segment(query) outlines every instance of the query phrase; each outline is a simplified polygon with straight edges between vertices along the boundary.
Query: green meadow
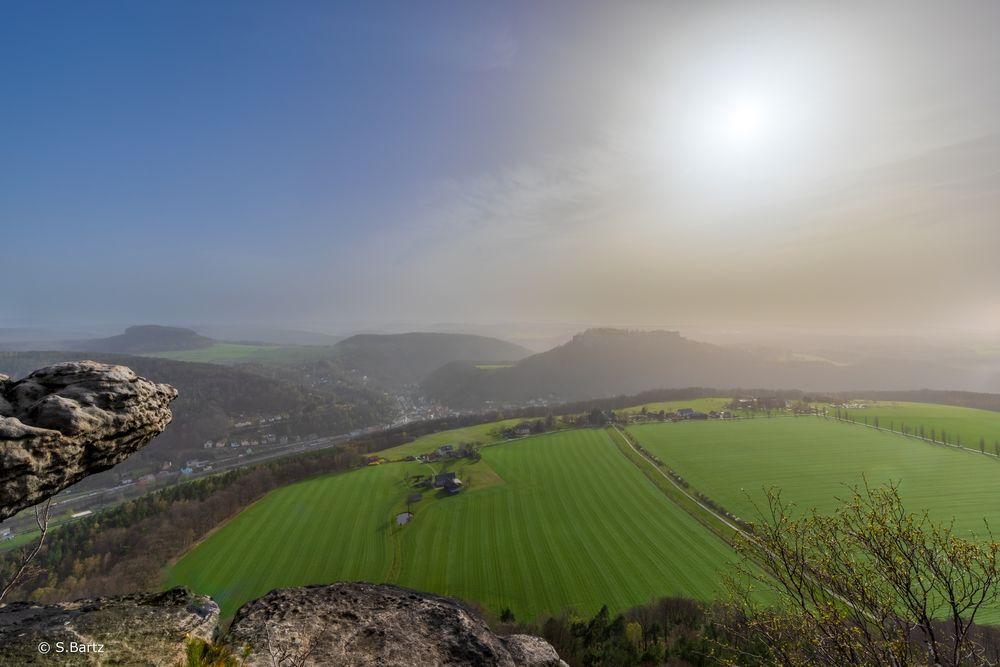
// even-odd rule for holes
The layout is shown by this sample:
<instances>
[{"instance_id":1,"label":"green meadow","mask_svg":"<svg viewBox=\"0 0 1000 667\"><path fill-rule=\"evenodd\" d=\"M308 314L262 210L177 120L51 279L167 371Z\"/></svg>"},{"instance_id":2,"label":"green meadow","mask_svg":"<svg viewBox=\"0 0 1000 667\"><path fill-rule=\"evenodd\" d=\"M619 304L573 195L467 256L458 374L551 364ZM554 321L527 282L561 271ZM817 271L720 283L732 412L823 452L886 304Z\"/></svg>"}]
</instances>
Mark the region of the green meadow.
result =
<instances>
[{"instance_id":1,"label":"green meadow","mask_svg":"<svg viewBox=\"0 0 1000 667\"><path fill-rule=\"evenodd\" d=\"M208 347L190 350L157 352L144 355L181 361L211 363L271 362L284 363L313 361L332 357L331 348L319 346L301 346L259 345L232 343L217 343Z\"/></svg>"},{"instance_id":2,"label":"green meadow","mask_svg":"<svg viewBox=\"0 0 1000 667\"><path fill-rule=\"evenodd\" d=\"M583 429L527 438L483 448L478 480L458 496L442 497L425 490L412 522L399 528L392 520L412 491L406 477L431 472L425 463L391 463L309 481L274 491L207 538L168 571L167 585L185 584L215 597L224 617L232 615L240 604L276 587L349 580L389 582L474 601L497 613L507 607L523 620L571 609L593 614L603 603L616 611L669 594L709 600L720 592L719 574L734 558L728 546L669 500L619 451L604 430Z\"/></svg>"},{"instance_id":3,"label":"green meadow","mask_svg":"<svg viewBox=\"0 0 1000 667\"><path fill-rule=\"evenodd\" d=\"M719 421L634 425L628 429L636 440L689 482L691 486L739 516L750 519L754 513L754 503L763 500L765 487L775 487L800 507L832 512L852 484L898 482L904 500L911 511L929 510L933 518L944 521L955 519L957 528L982 532L984 516L995 526L1000 526L1000 506L989 502L1000 484L1000 460L974 452L955 449L861 426L811 416L763 418L727 422Z\"/></svg>"},{"instance_id":4,"label":"green meadow","mask_svg":"<svg viewBox=\"0 0 1000 667\"><path fill-rule=\"evenodd\" d=\"M851 409L846 411L852 420L872 423L878 418L880 427L901 430L904 423L909 433L923 425L926 437L930 437L930 430L934 429L940 441L942 431L947 433L948 441L953 444L959 438L963 447L978 450L981 437L987 451L996 453L996 446L1000 441L1000 412L964 407L921 403L877 401L862 401L867 407L863 409Z\"/></svg>"}]
</instances>

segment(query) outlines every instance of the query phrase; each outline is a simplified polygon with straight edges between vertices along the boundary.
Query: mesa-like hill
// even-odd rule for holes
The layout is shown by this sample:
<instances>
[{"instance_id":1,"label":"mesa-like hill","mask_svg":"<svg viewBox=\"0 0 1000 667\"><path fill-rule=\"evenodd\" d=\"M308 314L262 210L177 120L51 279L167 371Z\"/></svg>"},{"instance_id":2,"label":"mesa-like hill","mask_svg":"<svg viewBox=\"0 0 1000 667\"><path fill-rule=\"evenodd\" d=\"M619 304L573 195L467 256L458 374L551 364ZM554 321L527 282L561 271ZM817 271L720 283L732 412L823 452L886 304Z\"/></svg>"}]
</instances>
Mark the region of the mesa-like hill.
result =
<instances>
[{"instance_id":1,"label":"mesa-like hill","mask_svg":"<svg viewBox=\"0 0 1000 667\"><path fill-rule=\"evenodd\" d=\"M449 363L459 361L486 363L514 362L531 355L530 351L518 345L494 338L476 335L443 333L414 332L401 334L360 334L349 337L333 346L333 350L343 367L363 373L384 386L396 387L419 382L432 372Z\"/></svg>"},{"instance_id":2,"label":"mesa-like hill","mask_svg":"<svg viewBox=\"0 0 1000 667\"><path fill-rule=\"evenodd\" d=\"M940 364L889 358L865 358L846 364L822 360L792 358L750 350L731 348L690 340L672 331L628 331L612 329L592 329L580 334L562 346L526 358L507 368L483 368L460 362L451 363L430 374L421 384L425 394L455 407L473 407L488 403L523 403L532 399L554 402L590 399L657 389L689 387L796 389L823 391L878 389L895 390L928 388L983 390L981 379L970 376L964 370Z\"/></svg>"},{"instance_id":3,"label":"mesa-like hill","mask_svg":"<svg viewBox=\"0 0 1000 667\"><path fill-rule=\"evenodd\" d=\"M123 334L105 338L79 341L72 344L69 349L84 351L129 354L142 354L156 352L190 350L210 347L215 344L215 340L201 335L190 329L156 325L129 326Z\"/></svg>"}]
</instances>

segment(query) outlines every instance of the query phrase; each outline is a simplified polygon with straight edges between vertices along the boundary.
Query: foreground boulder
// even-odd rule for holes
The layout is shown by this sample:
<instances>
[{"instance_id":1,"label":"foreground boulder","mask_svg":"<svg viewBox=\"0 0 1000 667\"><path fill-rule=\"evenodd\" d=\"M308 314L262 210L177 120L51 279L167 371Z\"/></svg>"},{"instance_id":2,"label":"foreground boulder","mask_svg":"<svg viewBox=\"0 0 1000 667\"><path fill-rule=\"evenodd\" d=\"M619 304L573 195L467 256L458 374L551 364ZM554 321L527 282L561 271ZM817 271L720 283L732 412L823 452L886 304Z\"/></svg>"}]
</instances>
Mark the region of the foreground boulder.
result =
<instances>
[{"instance_id":1,"label":"foreground boulder","mask_svg":"<svg viewBox=\"0 0 1000 667\"><path fill-rule=\"evenodd\" d=\"M0 375L0 521L45 499L85 477L111 467L135 452L164 430L171 420L170 403L177 397L177 390L167 385L154 383L138 376L127 367L85 361L56 364L36 371L18 382Z\"/></svg>"},{"instance_id":2,"label":"foreground boulder","mask_svg":"<svg viewBox=\"0 0 1000 667\"><path fill-rule=\"evenodd\" d=\"M19 602L0 605L0 665L125 665L134 666L183 664L188 641L195 638L211 642L218 621L219 607L208 597L194 594L184 588L175 588L165 592L129 595L120 597L91 599L55 604Z\"/></svg>"},{"instance_id":3,"label":"foreground boulder","mask_svg":"<svg viewBox=\"0 0 1000 667\"><path fill-rule=\"evenodd\" d=\"M339 583L331 585L276 590L240 608L230 629L229 641L235 648L249 647L252 652L248 664L252 666L335 665L346 667L378 666L382 667L441 666L484 667L551 667L564 666L553 647L542 639L525 635L499 636L493 633L482 619L456 600L420 593L396 586L361 583Z\"/></svg>"}]
</instances>

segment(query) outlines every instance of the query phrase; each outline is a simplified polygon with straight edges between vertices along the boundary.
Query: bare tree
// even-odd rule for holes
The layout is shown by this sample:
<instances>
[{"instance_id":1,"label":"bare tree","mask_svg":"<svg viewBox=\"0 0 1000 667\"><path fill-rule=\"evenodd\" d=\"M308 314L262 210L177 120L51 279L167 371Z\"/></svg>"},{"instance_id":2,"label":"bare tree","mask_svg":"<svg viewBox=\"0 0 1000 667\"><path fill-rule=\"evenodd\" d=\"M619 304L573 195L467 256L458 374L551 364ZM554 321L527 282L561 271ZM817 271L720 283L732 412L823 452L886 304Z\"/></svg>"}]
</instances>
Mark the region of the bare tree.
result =
<instances>
[{"instance_id":1,"label":"bare tree","mask_svg":"<svg viewBox=\"0 0 1000 667\"><path fill-rule=\"evenodd\" d=\"M49 523L50 513L51 497L42 505L35 506L34 511L36 524L40 533L38 540L34 546L22 560L15 573L0 592L0 602L4 599L8 593L16 587L25 574L29 566L40 550L46 537Z\"/></svg>"},{"instance_id":2,"label":"bare tree","mask_svg":"<svg viewBox=\"0 0 1000 667\"><path fill-rule=\"evenodd\" d=\"M934 524L926 513L906 513L896 485L873 488L865 484L832 515L795 511L776 490L767 491L767 506L736 546L745 558L730 582L735 594L720 620L727 629L761 648L757 658L766 665L939 665L943 667L997 664L997 656L989 653L974 620L983 607L992 607L1000 598L1000 545L986 529L985 539L957 534L952 524ZM778 603L763 608L758 602L748 581L770 590Z\"/></svg>"}]
</instances>

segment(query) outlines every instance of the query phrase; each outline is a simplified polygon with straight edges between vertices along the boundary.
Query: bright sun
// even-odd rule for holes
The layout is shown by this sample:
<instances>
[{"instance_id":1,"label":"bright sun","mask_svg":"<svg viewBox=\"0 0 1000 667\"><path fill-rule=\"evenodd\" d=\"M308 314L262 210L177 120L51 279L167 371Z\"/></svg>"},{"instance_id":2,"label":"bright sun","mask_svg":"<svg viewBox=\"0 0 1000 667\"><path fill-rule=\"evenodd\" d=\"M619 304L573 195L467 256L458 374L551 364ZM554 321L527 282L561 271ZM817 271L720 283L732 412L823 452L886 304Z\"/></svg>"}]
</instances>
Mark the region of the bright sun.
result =
<instances>
[{"instance_id":1,"label":"bright sun","mask_svg":"<svg viewBox=\"0 0 1000 667\"><path fill-rule=\"evenodd\" d=\"M743 99L732 102L724 108L718 121L718 130L723 140L728 144L740 146L759 142L765 133L767 117L766 108L759 100Z\"/></svg>"}]
</instances>

